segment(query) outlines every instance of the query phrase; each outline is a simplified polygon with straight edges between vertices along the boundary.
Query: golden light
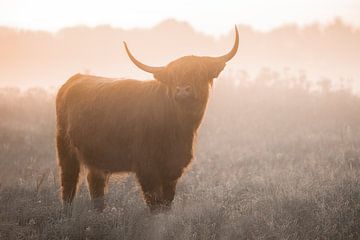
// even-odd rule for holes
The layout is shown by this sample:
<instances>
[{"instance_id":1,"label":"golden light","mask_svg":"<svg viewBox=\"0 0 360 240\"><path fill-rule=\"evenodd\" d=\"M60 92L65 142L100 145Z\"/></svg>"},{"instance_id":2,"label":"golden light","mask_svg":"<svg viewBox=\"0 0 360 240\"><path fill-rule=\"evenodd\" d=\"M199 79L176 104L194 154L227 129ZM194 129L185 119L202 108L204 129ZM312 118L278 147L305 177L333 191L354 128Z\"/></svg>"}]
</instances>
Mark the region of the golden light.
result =
<instances>
[{"instance_id":1,"label":"golden light","mask_svg":"<svg viewBox=\"0 0 360 240\"><path fill-rule=\"evenodd\" d=\"M259 30L267 30L280 25L291 22L300 24L300 25L315 21L326 22L337 16L354 25L360 25L360 2L355 0L297 0L293 1L283 0L268 1L264 0L242 1L229 0L221 1L197 1L185 0L176 2L163 0L141 1L136 0L124 2L115 0L97 1L88 1L84 0L74 1L69 0L59 1L35 0L2 0L0 4L0 25L30 29L38 29L54 31L66 26L83 25L95 26L102 24L109 24L113 26L126 28L141 27L150 27L165 19L170 18L188 22L198 30L216 35L228 32L233 24L248 24Z\"/></svg>"}]
</instances>

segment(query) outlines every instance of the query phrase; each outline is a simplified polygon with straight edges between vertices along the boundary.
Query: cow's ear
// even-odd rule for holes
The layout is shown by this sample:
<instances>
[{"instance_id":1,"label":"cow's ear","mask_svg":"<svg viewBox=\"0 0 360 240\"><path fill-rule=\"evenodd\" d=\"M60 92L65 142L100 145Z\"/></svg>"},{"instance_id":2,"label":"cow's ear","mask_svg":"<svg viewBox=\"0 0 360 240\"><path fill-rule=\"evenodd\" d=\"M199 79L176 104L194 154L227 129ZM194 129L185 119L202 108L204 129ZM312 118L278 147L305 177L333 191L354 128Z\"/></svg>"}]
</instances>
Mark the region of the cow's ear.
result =
<instances>
[{"instance_id":1,"label":"cow's ear","mask_svg":"<svg viewBox=\"0 0 360 240\"><path fill-rule=\"evenodd\" d=\"M168 76L167 71L163 70L158 72L157 72L153 74L154 78L158 81L165 83L169 80L167 80L168 78Z\"/></svg>"},{"instance_id":2,"label":"cow's ear","mask_svg":"<svg viewBox=\"0 0 360 240\"><path fill-rule=\"evenodd\" d=\"M208 72L209 70L209 75L210 79L213 79L218 77L218 76L224 68L225 66L225 62L223 61L212 61L209 63Z\"/></svg>"}]
</instances>

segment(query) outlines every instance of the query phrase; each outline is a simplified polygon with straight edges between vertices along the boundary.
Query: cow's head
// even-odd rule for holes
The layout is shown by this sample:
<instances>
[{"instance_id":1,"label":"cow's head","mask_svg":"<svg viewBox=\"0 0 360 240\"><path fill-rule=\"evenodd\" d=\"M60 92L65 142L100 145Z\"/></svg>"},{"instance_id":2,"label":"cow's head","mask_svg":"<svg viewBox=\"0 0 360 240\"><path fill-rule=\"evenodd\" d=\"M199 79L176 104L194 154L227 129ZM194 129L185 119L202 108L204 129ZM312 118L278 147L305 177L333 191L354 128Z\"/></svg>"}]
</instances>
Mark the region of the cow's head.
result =
<instances>
[{"instance_id":1,"label":"cow's head","mask_svg":"<svg viewBox=\"0 0 360 240\"><path fill-rule=\"evenodd\" d=\"M133 56L129 50L126 43L124 41L125 48L129 57L134 64L141 69L154 75L155 79L165 84L168 88L170 96L174 99L176 103L183 108L190 110L194 110L198 107L202 107L206 104L209 92L209 89L213 82L213 79L217 77L224 68L227 61L233 58L237 51L239 38L237 29L235 25L235 42L231 51L224 55L219 57L189 56L182 57L171 62L167 66L157 67L149 66L142 63Z\"/></svg>"}]
</instances>

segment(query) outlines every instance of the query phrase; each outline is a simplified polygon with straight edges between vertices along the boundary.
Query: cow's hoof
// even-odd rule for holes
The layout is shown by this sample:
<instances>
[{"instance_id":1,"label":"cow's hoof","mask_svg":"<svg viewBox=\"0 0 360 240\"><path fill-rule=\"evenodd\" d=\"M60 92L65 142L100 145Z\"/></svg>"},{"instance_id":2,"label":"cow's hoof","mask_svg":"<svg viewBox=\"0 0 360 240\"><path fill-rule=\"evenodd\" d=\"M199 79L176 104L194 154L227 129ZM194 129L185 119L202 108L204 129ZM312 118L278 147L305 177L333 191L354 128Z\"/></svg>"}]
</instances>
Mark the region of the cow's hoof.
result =
<instances>
[{"instance_id":1,"label":"cow's hoof","mask_svg":"<svg viewBox=\"0 0 360 240\"><path fill-rule=\"evenodd\" d=\"M93 209L97 211L98 212L103 212L103 211L105 208L104 198L95 198L97 199L93 199L92 202Z\"/></svg>"},{"instance_id":2,"label":"cow's hoof","mask_svg":"<svg viewBox=\"0 0 360 240\"><path fill-rule=\"evenodd\" d=\"M62 214L66 217L71 217L72 215L72 205L68 203L64 203L66 204L63 204L62 210Z\"/></svg>"}]
</instances>

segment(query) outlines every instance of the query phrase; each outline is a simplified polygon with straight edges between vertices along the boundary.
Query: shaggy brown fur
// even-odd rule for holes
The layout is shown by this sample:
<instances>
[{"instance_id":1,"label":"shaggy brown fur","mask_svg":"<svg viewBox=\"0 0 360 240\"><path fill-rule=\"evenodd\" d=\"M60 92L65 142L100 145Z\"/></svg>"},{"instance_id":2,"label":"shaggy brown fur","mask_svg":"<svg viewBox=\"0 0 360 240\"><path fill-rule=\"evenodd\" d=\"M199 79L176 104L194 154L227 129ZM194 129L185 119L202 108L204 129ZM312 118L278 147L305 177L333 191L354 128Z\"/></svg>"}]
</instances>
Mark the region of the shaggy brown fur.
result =
<instances>
[{"instance_id":1,"label":"shaggy brown fur","mask_svg":"<svg viewBox=\"0 0 360 240\"><path fill-rule=\"evenodd\" d=\"M193 140L204 114L212 81L221 71L225 67L225 62L206 57L187 56L170 63L161 71L154 74L155 80L146 81L128 80L119 80L87 75L78 74L72 77L62 86L57 95L56 102L57 124L57 143L58 157L61 173L62 199L64 203L70 204L75 196L79 175L80 165L84 164L89 170L87 177L91 197L94 201L95 207L101 211L104 207L104 189L111 173L120 172L131 172L135 173L140 184L146 201L151 210L169 206L174 198L176 184L184 169L190 162L193 156Z\"/></svg>"}]
</instances>

